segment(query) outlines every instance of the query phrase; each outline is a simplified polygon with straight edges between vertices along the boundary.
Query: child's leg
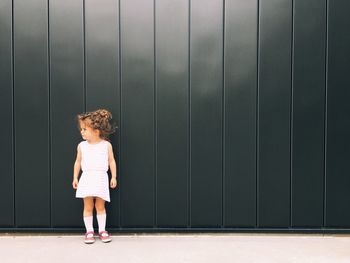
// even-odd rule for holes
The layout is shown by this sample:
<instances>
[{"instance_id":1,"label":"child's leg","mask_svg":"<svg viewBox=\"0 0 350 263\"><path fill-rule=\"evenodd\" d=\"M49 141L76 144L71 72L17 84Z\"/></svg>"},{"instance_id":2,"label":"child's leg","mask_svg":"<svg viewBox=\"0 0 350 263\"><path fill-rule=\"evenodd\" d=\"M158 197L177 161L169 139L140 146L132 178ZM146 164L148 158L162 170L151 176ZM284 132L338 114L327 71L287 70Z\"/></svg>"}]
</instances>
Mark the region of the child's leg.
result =
<instances>
[{"instance_id":1,"label":"child's leg","mask_svg":"<svg viewBox=\"0 0 350 263\"><path fill-rule=\"evenodd\" d=\"M94 231L93 230L93 217L94 201L93 197L88 197L84 198L84 213L83 211L84 223L86 228L86 232Z\"/></svg>"},{"instance_id":2,"label":"child's leg","mask_svg":"<svg viewBox=\"0 0 350 263\"><path fill-rule=\"evenodd\" d=\"M97 214L97 218L99 227L99 233L103 231L105 231L106 219L105 201L105 200L102 199L98 197L96 197L96 201L95 205Z\"/></svg>"}]
</instances>

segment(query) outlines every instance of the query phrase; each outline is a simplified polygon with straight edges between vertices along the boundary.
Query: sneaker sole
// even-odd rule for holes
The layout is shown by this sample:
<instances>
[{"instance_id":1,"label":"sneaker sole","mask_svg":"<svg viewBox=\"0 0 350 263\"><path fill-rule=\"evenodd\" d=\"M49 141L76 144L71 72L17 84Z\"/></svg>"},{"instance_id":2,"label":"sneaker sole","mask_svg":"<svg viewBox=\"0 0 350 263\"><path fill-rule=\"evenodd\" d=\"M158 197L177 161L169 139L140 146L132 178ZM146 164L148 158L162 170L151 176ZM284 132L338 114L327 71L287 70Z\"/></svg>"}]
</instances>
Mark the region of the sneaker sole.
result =
<instances>
[{"instance_id":1,"label":"sneaker sole","mask_svg":"<svg viewBox=\"0 0 350 263\"><path fill-rule=\"evenodd\" d=\"M107 243L112 241L112 239L109 239L105 240L100 240L104 243Z\"/></svg>"},{"instance_id":2,"label":"sneaker sole","mask_svg":"<svg viewBox=\"0 0 350 263\"><path fill-rule=\"evenodd\" d=\"M87 244L92 244L96 241L84 241L86 245Z\"/></svg>"}]
</instances>

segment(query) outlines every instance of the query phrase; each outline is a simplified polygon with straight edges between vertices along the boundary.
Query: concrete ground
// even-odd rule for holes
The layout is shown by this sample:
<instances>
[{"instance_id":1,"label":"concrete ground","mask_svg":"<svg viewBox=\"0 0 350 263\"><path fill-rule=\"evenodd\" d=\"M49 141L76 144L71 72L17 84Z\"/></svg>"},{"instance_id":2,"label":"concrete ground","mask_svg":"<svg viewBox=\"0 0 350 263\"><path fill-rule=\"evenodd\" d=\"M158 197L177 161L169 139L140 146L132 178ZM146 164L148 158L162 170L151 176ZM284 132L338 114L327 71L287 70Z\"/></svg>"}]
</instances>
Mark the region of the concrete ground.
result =
<instances>
[{"instance_id":1,"label":"concrete ground","mask_svg":"<svg viewBox=\"0 0 350 263\"><path fill-rule=\"evenodd\" d=\"M98 240L92 245L83 244L83 237L79 235L26 235L0 234L0 263L33 262L37 263L92 262L163 263L194 263L198 262L202 263L209 262L221 263L246 262L252 263L256 262L263 263L286 262L309 263L313 262L321 263L325 262L330 263L350 262L350 235L326 235L274 234L157 234L131 235L122 234L114 235L111 243L104 244Z\"/></svg>"}]
</instances>

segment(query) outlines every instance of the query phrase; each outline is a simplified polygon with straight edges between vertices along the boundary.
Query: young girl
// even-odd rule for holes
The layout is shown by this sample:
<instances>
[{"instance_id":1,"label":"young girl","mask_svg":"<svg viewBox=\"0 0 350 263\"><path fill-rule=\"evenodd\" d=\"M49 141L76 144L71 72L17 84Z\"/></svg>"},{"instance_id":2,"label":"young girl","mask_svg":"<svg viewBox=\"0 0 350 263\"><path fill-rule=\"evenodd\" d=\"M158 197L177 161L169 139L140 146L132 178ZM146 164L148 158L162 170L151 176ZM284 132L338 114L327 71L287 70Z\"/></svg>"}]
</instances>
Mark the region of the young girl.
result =
<instances>
[{"instance_id":1,"label":"young girl","mask_svg":"<svg viewBox=\"0 0 350 263\"><path fill-rule=\"evenodd\" d=\"M100 109L95 111L79 114L77 118L79 124L81 135L84 140L77 145L77 157L74 165L73 188L77 189L76 194L76 198L83 198L84 202L84 208L83 217L86 230L85 239L85 243L90 244L95 243L93 224L93 209L96 208L99 231L99 236L102 242L111 242L111 237L105 229L106 221L105 201L110 202L109 186L114 189L117 185L116 172L116 165L111 144L108 140L108 135L114 132L115 128L110 122L112 118L111 112L104 109ZM108 181L108 166L112 174L110 185ZM78 178L81 168L83 172L78 182Z\"/></svg>"}]
</instances>

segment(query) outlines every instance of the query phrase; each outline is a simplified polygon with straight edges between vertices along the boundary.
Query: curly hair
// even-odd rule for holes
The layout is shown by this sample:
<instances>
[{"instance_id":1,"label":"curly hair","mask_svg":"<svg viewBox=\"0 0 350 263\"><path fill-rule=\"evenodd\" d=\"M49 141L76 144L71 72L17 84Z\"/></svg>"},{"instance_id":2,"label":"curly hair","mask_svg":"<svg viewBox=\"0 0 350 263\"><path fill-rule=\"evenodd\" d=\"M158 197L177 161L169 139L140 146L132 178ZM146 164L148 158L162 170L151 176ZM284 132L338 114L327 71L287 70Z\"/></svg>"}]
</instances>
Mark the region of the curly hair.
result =
<instances>
[{"instance_id":1,"label":"curly hair","mask_svg":"<svg viewBox=\"0 0 350 263\"><path fill-rule=\"evenodd\" d=\"M82 113L77 115L78 127L80 127L80 122L84 122L87 125L93 129L99 130L100 132L100 137L103 139L108 140L108 136L113 133L115 132L115 131L118 127L113 123L111 123L112 117L112 115L108 110L104 109L99 109L94 111Z\"/></svg>"}]
</instances>

